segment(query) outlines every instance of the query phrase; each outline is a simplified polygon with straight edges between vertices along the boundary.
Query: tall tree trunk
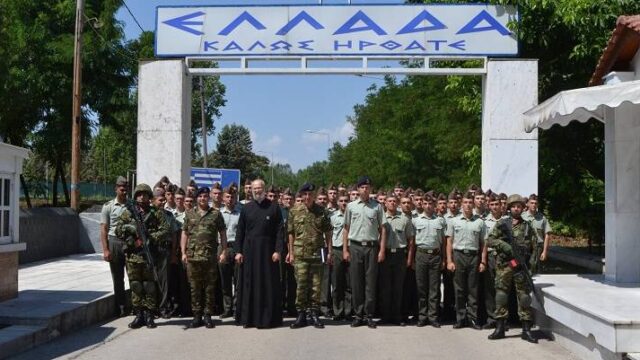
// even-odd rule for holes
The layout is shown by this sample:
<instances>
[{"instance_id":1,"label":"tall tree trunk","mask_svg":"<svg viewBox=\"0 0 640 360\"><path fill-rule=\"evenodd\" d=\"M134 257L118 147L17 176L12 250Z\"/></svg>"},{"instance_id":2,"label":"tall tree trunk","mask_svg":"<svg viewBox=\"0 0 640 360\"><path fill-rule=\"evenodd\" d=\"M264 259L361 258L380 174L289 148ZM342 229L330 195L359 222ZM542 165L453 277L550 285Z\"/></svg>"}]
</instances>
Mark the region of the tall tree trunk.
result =
<instances>
[{"instance_id":1,"label":"tall tree trunk","mask_svg":"<svg viewBox=\"0 0 640 360\"><path fill-rule=\"evenodd\" d=\"M58 160L57 165L60 176L67 205L70 206L70 196L65 177L64 172L64 171L61 160Z\"/></svg>"},{"instance_id":2,"label":"tall tree trunk","mask_svg":"<svg viewBox=\"0 0 640 360\"><path fill-rule=\"evenodd\" d=\"M24 178L24 177L21 173L20 178L21 186L22 186L24 193L26 202L29 209L32 208L32 207L29 194L29 190Z\"/></svg>"}]
</instances>

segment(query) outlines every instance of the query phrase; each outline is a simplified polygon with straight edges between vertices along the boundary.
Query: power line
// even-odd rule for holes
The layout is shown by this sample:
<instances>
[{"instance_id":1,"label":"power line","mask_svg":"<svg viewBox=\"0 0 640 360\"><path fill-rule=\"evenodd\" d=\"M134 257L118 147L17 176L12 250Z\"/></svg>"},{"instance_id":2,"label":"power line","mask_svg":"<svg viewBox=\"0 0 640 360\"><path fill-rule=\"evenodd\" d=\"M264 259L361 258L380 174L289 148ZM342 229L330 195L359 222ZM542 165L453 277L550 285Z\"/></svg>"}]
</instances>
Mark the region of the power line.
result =
<instances>
[{"instance_id":1,"label":"power line","mask_svg":"<svg viewBox=\"0 0 640 360\"><path fill-rule=\"evenodd\" d=\"M124 6L129 13L133 19L134 21L143 33L145 31L133 13L127 4L125 0L122 0L122 2Z\"/></svg>"}]
</instances>

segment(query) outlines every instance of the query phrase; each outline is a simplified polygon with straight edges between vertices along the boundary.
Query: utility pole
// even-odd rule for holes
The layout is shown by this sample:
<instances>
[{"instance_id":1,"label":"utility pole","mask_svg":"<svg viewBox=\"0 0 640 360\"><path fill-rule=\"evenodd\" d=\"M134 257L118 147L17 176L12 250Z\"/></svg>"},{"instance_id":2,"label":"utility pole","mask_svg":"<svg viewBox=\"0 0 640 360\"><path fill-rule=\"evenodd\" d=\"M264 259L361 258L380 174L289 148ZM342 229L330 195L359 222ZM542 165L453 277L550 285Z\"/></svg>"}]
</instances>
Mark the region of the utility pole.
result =
<instances>
[{"instance_id":1,"label":"utility pole","mask_svg":"<svg viewBox=\"0 0 640 360\"><path fill-rule=\"evenodd\" d=\"M205 113L204 102L204 85L203 76L200 76L199 82L200 88L200 92L201 98L200 96L201 112L201 122L203 142L203 167L207 169L207 158L208 154L207 145L207 133Z\"/></svg>"},{"instance_id":2,"label":"utility pole","mask_svg":"<svg viewBox=\"0 0 640 360\"><path fill-rule=\"evenodd\" d=\"M77 212L79 208L79 190L80 156L81 122L82 112L81 114L82 70L82 61L81 57L82 41L82 34L84 22L83 17L84 0L76 0L76 7L75 39L74 52L73 83L72 131L71 168L71 182L70 186L71 190L70 198L71 202L71 208Z\"/></svg>"}]
</instances>

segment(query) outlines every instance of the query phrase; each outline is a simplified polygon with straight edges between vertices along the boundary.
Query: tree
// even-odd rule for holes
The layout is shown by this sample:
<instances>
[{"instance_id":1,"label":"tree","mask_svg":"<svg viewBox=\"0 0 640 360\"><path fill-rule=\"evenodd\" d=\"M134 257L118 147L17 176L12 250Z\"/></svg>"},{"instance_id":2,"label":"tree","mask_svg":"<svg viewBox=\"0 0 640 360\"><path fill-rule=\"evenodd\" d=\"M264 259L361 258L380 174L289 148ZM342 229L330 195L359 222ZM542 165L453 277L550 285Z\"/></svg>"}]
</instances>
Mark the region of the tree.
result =
<instances>
[{"instance_id":1,"label":"tree","mask_svg":"<svg viewBox=\"0 0 640 360\"><path fill-rule=\"evenodd\" d=\"M3 64L0 68L4 87L0 87L0 134L7 142L17 145L30 147L46 161L53 165L55 170L54 186L59 177L65 185L66 165L70 159L71 127L71 99L75 13L75 0L64 0L53 2L35 2L24 0L0 1L0 39L3 39L0 55L3 59ZM121 5L120 0L87 0L85 10L87 25L83 37L83 113L81 125L82 140L81 147L86 151L90 136L90 130L97 118L106 123L126 104L118 101L131 85L131 76L127 71L131 66L131 57L122 41L123 35L121 26L115 19L115 13Z\"/></svg>"},{"instance_id":2,"label":"tree","mask_svg":"<svg viewBox=\"0 0 640 360\"><path fill-rule=\"evenodd\" d=\"M232 124L230 125L225 125L218 136L216 151L210 155L210 162L212 167L228 169L239 169L243 177L247 179L253 179L259 177L265 171L269 164L269 160L265 157L256 155L253 151L253 146L249 131L246 127L240 125Z\"/></svg>"}]
</instances>

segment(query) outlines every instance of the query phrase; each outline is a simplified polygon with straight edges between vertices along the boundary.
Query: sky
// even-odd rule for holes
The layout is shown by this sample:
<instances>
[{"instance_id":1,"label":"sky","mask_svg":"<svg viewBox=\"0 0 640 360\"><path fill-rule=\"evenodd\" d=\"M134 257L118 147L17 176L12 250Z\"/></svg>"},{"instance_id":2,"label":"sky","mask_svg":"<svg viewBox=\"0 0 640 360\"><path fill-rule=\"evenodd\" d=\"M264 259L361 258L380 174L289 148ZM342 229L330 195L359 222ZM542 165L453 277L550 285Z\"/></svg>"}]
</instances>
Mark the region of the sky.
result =
<instances>
[{"instance_id":1,"label":"sky","mask_svg":"<svg viewBox=\"0 0 640 360\"><path fill-rule=\"evenodd\" d=\"M209 151L214 150L218 132L224 125L233 123L247 127L251 134L254 152L272 159L274 163L290 164L294 172L317 161L327 160L328 151L328 141L346 144L354 129L346 121L347 117L353 114L354 105L363 103L369 87L373 84L383 85L383 76L327 75L249 75L225 75L220 78L226 87L226 106L221 109L222 116L218 119L214 119L216 130L214 136L208 138ZM262 5L283 4L317 4L319 0L311 1L298 0L294 1L281 0L277 1L248 1L210 0L206 1L182 0L125 0L143 30L154 31L155 10L158 5L221 5L258 4ZM117 13L117 19L123 22L126 39L136 39L142 31L124 6ZM368 0L366 4L403 3L397 0L374 1ZM324 4L344 4L349 1L323 1ZM352 4L362 4L365 2L353 0ZM322 134L306 132L307 130L316 131Z\"/></svg>"}]
</instances>

